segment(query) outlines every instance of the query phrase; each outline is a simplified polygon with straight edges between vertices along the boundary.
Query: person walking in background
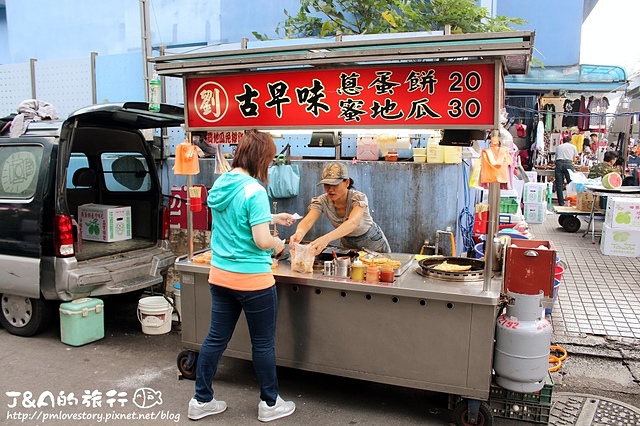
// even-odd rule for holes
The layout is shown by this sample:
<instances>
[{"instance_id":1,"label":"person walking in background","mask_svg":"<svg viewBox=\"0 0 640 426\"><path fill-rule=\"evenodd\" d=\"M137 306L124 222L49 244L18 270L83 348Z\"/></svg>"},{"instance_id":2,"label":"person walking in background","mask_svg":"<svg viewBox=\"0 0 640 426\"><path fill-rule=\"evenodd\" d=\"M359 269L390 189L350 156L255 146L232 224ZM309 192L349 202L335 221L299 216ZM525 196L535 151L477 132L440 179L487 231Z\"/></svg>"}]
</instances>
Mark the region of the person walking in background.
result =
<instances>
[{"instance_id":1,"label":"person walking in background","mask_svg":"<svg viewBox=\"0 0 640 426\"><path fill-rule=\"evenodd\" d=\"M209 193L207 202L212 214L211 248L212 256L209 278L212 305L210 329L200 349L196 370L195 394L188 405L188 419L196 420L225 411L228 405L224 402L215 400L212 384L221 357L231 338L240 314L244 311L252 344L252 358L260 389L260 401L258 405L258 420L265 422L291 415L295 410L294 402L283 400L279 395L279 387L276 372L275 345L276 319L278 303L274 277L271 269L272 253L278 254L284 250L284 242L270 233L269 222L289 226L296 221L290 213L270 214L270 203L265 189L259 182L267 183L269 166L276 154L276 147L270 135L252 129L240 138L232 164L232 170L220 176L214 183Z\"/></svg>"},{"instance_id":2,"label":"person walking in background","mask_svg":"<svg viewBox=\"0 0 640 426\"><path fill-rule=\"evenodd\" d=\"M572 137L567 135L563 139L561 144L556 148L555 165L555 183L558 205L563 207L564 201L563 187L566 179L566 183L570 183L571 181L569 170L575 171L573 164L574 162L579 160L579 154L576 146L571 143Z\"/></svg>"}]
</instances>

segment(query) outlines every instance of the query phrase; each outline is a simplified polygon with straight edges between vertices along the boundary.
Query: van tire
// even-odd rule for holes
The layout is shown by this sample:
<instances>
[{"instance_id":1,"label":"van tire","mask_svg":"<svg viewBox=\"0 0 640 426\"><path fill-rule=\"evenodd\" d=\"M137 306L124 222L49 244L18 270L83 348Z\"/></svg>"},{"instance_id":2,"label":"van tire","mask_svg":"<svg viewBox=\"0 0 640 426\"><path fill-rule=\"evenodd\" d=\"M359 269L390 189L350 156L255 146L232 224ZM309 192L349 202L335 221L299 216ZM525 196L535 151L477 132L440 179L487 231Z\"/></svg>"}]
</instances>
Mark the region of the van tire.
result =
<instances>
[{"instance_id":1,"label":"van tire","mask_svg":"<svg viewBox=\"0 0 640 426\"><path fill-rule=\"evenodd\" d=\"M37 299L7 294L0 294L0 322L5 329L11 334L19 336L28 337L32 336L41 332L51 324L52 314L52 310L51 303L41 298Z\"/></svg>"}]
</instances>

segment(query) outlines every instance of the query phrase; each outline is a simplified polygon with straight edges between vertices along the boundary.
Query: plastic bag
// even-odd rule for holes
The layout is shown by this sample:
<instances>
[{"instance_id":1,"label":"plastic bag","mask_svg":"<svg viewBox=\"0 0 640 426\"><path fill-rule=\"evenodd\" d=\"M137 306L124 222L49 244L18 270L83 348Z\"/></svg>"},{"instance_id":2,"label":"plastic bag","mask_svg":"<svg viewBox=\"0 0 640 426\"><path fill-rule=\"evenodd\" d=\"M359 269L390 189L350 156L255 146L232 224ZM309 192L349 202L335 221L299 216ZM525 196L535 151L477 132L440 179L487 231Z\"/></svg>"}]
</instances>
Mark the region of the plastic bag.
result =
<instances>
[{"instance_id":1,"label":"plastic bag","mask_svg":"<svg viewBox=\"0 0 640 426\"><path fill-rule=\"evenodd\" d=\"M300 174L298 165L287 164L288 162L285 155L281 154L276 159L276 164L269 167L268 174L269 183L267 187L267 191L270 198L291 198L297 196L299 193L300 181Z\"/></svg>"},{"instance_id":2,"label":"plastic bag","mask_svg":"<svg viewBox=\"0 0 640 426\"><path fill-rule=\"evenodd\" d=\"M296 272L305 273L313 273L313 266L315 259L315 254L307 245L303 245L296 243L294 245L294 249L292 252L291 267L292 271Z\"/></svg>"},{"instance_id":3,"label":"plastic bag","mask_svg":"<svg viewBox=\"0 0 640 426\"><path fill-rule=\"evenodd\" d=\"M469 188L482 188L479 184L480 175L481 169L481 161L479 160L475 160L471 163L473 163L471 170L469 181Z\"/></svg>"}]
</instances>

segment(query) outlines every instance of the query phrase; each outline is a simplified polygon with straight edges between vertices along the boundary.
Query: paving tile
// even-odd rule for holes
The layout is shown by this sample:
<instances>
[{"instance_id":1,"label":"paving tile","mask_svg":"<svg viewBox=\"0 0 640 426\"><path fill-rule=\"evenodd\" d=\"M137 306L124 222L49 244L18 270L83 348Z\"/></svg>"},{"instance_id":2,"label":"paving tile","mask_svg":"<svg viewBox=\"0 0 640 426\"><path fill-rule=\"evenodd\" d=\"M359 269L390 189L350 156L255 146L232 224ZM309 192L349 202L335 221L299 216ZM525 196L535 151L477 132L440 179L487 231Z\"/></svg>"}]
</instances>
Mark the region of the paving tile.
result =
<instances>
[{"instance_id":1,"label":"paving tile","mask_svg":"<svg viewBox=\"0 0 640 426\"><path fill-rule=\"evenodd\" d=\"M564 232L557 224L556 218L550 217L542 224L530 224L530 229L537 239L554 241L560 259L567 265L552 316L553 332L558 336L573 336L586 333L638 343L640 338L640 259L635 259L601 255L598 244L592 244L588 235L584 237L582 232L572 233ZM602 228L602 221L597 221L595 225L596 232Z\"/></svg>"}]
</instances>

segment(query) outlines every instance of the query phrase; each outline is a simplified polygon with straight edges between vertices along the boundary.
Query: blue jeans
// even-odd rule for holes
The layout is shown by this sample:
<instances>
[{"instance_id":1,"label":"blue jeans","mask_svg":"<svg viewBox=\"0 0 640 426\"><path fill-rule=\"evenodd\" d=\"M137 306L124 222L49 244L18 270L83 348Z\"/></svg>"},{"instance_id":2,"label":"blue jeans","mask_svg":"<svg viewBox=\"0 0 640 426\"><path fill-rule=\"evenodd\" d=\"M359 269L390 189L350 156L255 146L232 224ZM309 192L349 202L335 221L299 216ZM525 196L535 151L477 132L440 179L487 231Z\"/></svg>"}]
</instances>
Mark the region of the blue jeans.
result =
<instances>
[{"instance_id":1,"label":"blue jeans","mask_svg":"<svg viewBox=\"0 0 640 426\"><path fill-rule=\"evenodd\" d=\"M277 294L275 285L265 290L251 291L238 291L210 284L212 302L211 323L209 332L201 347L197 363L195 390L195 399L200 402L210 402L213 398L212 381L217 369L221 357L232 335L241 312L244 310L252 345L252 359L260 387L260 398L270 406L275 404L279 389L276 371L275 348L275 338L277 307Z\"/></svg>"},{"instance_id":2,"label":"blue jeans","mask_svg":"<svg viewBox=\"0 0 640 426\"><path fill-rule=\"evenodd\" d=\"M563 186L566 178L567 184L571 182L569 171L570 170L574 171L575 170L571 161L569 160L557 160L555 166L555 185L557 196L558 205L563 207L564 203Z\"/></svg>"}]
</instances>

